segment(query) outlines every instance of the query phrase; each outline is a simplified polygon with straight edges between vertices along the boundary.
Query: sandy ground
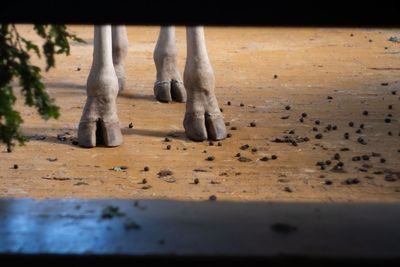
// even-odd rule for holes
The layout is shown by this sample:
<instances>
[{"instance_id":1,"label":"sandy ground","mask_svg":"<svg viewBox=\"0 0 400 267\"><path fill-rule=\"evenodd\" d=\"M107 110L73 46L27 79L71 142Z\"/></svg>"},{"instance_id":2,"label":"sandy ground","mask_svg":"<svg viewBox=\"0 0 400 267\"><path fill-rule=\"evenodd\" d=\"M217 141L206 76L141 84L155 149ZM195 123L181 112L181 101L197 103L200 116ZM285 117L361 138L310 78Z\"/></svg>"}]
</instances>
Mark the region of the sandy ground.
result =
<instances>
[{"instance_id":1,"label":"sandy ground","mask_svg":"<svg viewBox=\"0 0 400 267\"><path fill-rule=\"evenodd\" d=\"M85 100L85 85L92 58L92 26L71 26L70 30L86 40L88 44L73 44L70 57L57 57L57 68L44 74L47 87L61 109L61 116L58 120L42 121L33 110L17 103L25 121L23 131L31 140L25 145L8 154L2 144L0 156L0 197L65 198L116 198L205 200L214 195L223 200L246 201L298 201L331 202L364 201L391 202L400 200L400 83L400 44L387 41L390 36L400 36L400 31L385 29L253 28L206 28L207 45L216 76L216 93L232 137L213 145L206 142L196 143L185 138L182 123L185 108L183 104L165 104L155 101L152 88L155 76L152 54L158 32L158 27L128 27L130 44L127 65L127 89L118 99L118 110L125 143L117 148L103 148L85 149L71 144L76 139L77 127ZM179 65L183 71L186 53L185 28L178 28ZM300 141L296 144L272 142L285 135ZM23 34L35 40L31 26L19 26ZM162 169L172 170L173 175L160 178L157 174ZM369 156L369 160L352 161L352 156ZM315 163L327 160L332 162L323 169ZM238 162L237 152L252 161ZM126 166L125 171L111 170L117 166ZM303 123L298 120L303 112L307 114ZM66 141L58 140L56 135L65 135ZM361 124L365 125L360 134L356 132ZM241 150L241 145L249 144L249 149ZM164 138L169 135L172 141L164 143ZM209 156L215 156L215 161L204 160ZM315 139L316 133L322 133L322 139ZM356 142L360 136L367 144ZM344 138L344 132L349 132L349 140ZM340 160L344 167L334 167ZM248 127L253 120L257 127ZM131 121L134 126L131 130L127 127ZM385 118L391 118L391 123L385 123ZM348 126L348 122L355 122L353 127ZM341 157L335 160L336 152ZM266 156L271 160L261 161ZM307 136L309 141L301 142ZM276 154L276 161L270 158ZM193 183L196 177L200 183ZM143 170L146 165L150 171Z\"/></svg>"}]
</instances>

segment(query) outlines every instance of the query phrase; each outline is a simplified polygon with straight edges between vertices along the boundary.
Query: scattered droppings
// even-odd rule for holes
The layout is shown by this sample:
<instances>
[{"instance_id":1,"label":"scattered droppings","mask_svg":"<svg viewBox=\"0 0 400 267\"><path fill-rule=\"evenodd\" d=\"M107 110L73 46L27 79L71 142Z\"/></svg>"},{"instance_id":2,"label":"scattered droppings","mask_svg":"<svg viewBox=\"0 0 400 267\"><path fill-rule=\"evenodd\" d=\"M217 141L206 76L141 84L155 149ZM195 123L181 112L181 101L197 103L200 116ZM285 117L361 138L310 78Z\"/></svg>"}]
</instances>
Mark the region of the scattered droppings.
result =
<instances>
[{"instance_id":1,"label":"scattered droppings","mask_svg":"<svg viewBox=\"0 0 400 267\"><path fill-rule=\"evenodd\" d=\"M130 129L133 128L133 123L131 121L128 126Z\"/></svg>"},{"instance_id":2,"label":"scattered droppings","mask_svg":"<svg viewBox=\"0 0 400 267\"><path fill-rule=\"evenodd\" d=\"M320 125L320 121L318 120L317 119L314 123L317 125Z\"/></svg>"},{"instance_id":3,"label":"scattered droppings","mask_svg":"<svg viewBox=\"0 0 400 267\"><path fill-rule=\"evenodd\" d=\"M250 127L256 127L256 122L252 121L250 124Z\"/></svg>"},{"instance_id":4,"label":"scattered droppings","mask_svg":"<svg viewBox=\"0 0 400 267\"><path fill-rule=\"evenodd\" d=\"M194 184L199 184L199 182L200 182L198 178L196 178L193 180Z\"/></svg>"},{"instance_id":5,"label":"scattered droppings","mask_svg":"<svg viewBox=\"0 0 400 267\"><path fill-rule=\"evenodd\" d=\"M213 141L209 141L209 146L214 146L214 142Z\"/></svg>"},{"instance_id":6,"label":"scattered droppings","mask_svg":"<svg viewBox=\"0 0 400 267\"><path fill-rule=\"evenodd\" d=\"M232 136L231 132L230 134L229 132L227 135L227 138L231 138Z\"/></svg>"},{"instance_id":7,"label":"scattered droppings","mask_svg":"<svg viewBox=\"0 0 400 267\"><path fill-rule=\"evenodd\" d=\"M389 118L385 118L384 121L386 123L390 123L391 121L391 119Z\"/></svg>"},{"instance_id":8,"label":"scattered droppings","mask_svg":"<svg viewBox=\"0 0 400 267\"><path fill-rule=\"evenodd\" d=\"M247 144L245 144L241 146L240 149L243 150L247 150L250 146Z\"/></svg>"},{"instance_id":9,"label":"scattered droppings","mask_svg":"<svg viewBox=\"0 0 400 267\"><path fill-rule=\"evenodd\" d=\"M388 82L385 82L381 83L381 86L388 86L390 84Z\"/></svg>"},{"instance_id":10,"label":"scattered droppings","mask_svg":"<svg viewBox=\"0 0 400 267\"><path fill-rule=\"evenodd\" d=\"M13 169L18 169L20 167L16 164L14 164L13 167Z\"/></svg>"},{"instance_id":11,"label":"scattered droppings","mask_svg":"<svg viewBox=\"0 0 400 267\"><path fill-rule=\"evenodd\" d=\"M240 107L244 107L244 103L240 103Z\"/></svg>"},{"instance_id":12,"label":"scattered droppings","mask_svg":"<svg viewBox=\"0 0 400 267\"><path fill-rule=\"evenodd\" d=\"M168 150L172 149L171 148L171 145L167 145L166 148Z\"/></svg>"},{"instance_id":13,"label":"scattered droppings","mask_svg":"<svg viewBox=\"0 0 400 267\"><path fill-rule=\"evenodd\" d=\"M271 158L273 160L275 160L279 157L276 155L272 155Z\"/></svg>"},{"instance_id":14,"label":"scattered droppings","mask_svg":"<svg viewBox=\"0 0 400 267\"><path fill-rule=\"evenodd\" d=\"M286 116L282 116L281 119L284 120L288 119L290 116L288 115Z\"/></svg>"},{"instance_id":15,"label":"scattered droppings","mask_svg":"<svg viewBox=\"0 0 400 267\"><path fill-rule=\"evenodd\" d=\"M339 153L335 153L334 158L336 160L340 160L340 154Z\"/></svg>"},{"instance_id":16,"label":"scattered droppings","mask_svg":"<svg viewBox=\"0 0 400 267\"><path fill-rule=\"evenodd\" d=\"M164 169L160 171L156 174L160 177L158 178L163 177L164 177L172 175L173 173L172 171L167 169Z\"/></svg>"},{"instance_id":17,"label":"scattered droppings","mask_svg":"<svg viewBox=\"0 0 400 267\"><path fill-rule=\"evenodd\" d=\"M227 101L227 105L230 106L231 105L231 101Z\"/></svg>"},{"instance_id":18,"label":"scattered droppings","mask_svg":"<svg viewBox=\"0 0 400 267\"><path fill-rule=\"evenodd\" d=\"M370 158L368 155L363 155L361 156L362 160L368 161Z\"/></svg>"},{"instance_id":19,"label":"scattered droppings","mask_svg":"<svg viewBox=\"0 0 400 267\"><path fill-rule=\"evenodd\" d=\"M365 145L367 144L365 140L361 137L360 136L357 140L358 143Z\"/></svg>"},{"instance_id":20,"label":"scattered droppings","mask_svg":"<svg viewBox=\"0 0 400 267\"><path fill-rule=\"evenodd\" d=\"M293 192L291 188L287 186L285 186L283 190L283 191L291 193L292 192Z\"/></svg>"},{"instance_id":21,"label":"scattered droppings","mask_svg":"<svg viewBox=\"0 0 400 267\"><path fill-rule=\"evenodd\" d=\"M150 185L145 185L141 187L141 189L146 190L150 189L153 187Z\"/></svg>"},{"instance_id":22,"label":"scattered droppings","mask_svg":"<svg viewBox=\"0 0 400 267\"><path fill-rule=\"evenodd\" d=\"M141 184L147 184L148 182L146 178L143 178L141 182Z\"/></svg>"},{"instance_id":23,"label":"scattered droppings","mask_svg":"<svg viewBox=\"0 0 400 267\"><path fill-rule=\"evenodd\" d=\"M332 100L334 98L331 96L327 96L328 101L329 100Z\"/></svg>"},{"instance_id":24,"label":"scattered droppings","mask_svg":"<svg viewBox=\"0 0 400 267\"><path fill-rule=\"evenodd\" d=\"M260 157L260 161L267 161L270 159L266 156L265 156L261 158Z\"/></svg>"},{"instance_id":25,"label":"scattered droppings","mask_svg":"<svg viewBox=\"0 0 400 267\"><path fill-rule=\"evenodd\" d=\"M217 199L218 198L214 195L211 195L209 198L210 201L216 201Z\"/></svg>"},{"instance_id":26,"label":"scattered droppings","mask_svg":"<svg viewBox=\"0 0 400 267\"><path fill-rule=\"evenodd\" d=\"M396 178L391 174L386 174L384 178L384 180L388 182L392 182L396 181Z\"/></svg>"},{"instance_id":27,"label":"scattered droppings","mask_svg":"<svg viewBox=\"0 0 400 267\"><path fill-rule=\"evenodd\" d=\"M275 74L273 77L275 79L279 78L277 77L279 76Z\"/></svg>"},{"instance_id":28,"label":"scattered droppings","mask_svg":"<svg viewBox=\"0 0 400 267\"><path fill-rule=\"evenodd\" d=\"M237 127L235 126L233 126L229 129L233 130L237 130Z\"/></svg>"},{"instance_id":29,"label":"scattered droppings","mask_svg":"<svg viewBox=\"0 0 400 267\"><path fill-rule=\"evenodd\" d=\"M286 110L290 110L292 108L288 105L286 106L285 107Z\"/></svg>"},{"instance_id":30,"label":"scattered droppings","mask_svg":"<svg viewBox=\"0 0 400 267\"><path fill-rule=\"evenodd\" d=\"M345 139L349 139L349 135L350 136L348 132L346 132L345 134L344 132L344 137Z\"/></svg>"},{"instance_id":31,"label":"scattered droppings","mask_svg":"<svg viewBox=\"0 0 400 267\"><path fill-rule=\"evenodd\" d=\"M148 170L149 172L149 167L148 166L144 166L143 171L147 172Z\"/></svg>"},{"instance_id":32,"label":"scattered droppings","mask_svg":"<svg viewBox=\"0 0 400 267\"><path fill-rule=\"evenodd\" d=\"M211 181L210 183L213 184L220 184L220 182L212 180Z\"/></svg>"},{"instance_id":33,"label":"scattered droppings","mask_svg":"<svg viewBox=\"0 0 400 267\"><path fill-rule=\"evenodd\" d=\"M323 135L321 133L317 133L319 134L315 135L315 138L318 139L322 139Z\"/></svg>"},{"instance_id":34,"label":"scattered droppings","mask_svg":"<svg viewBox=\"0 0 400 267\"><path fill-rule=\"evenodd\" d=\"M343 182L343 183L347 185L352 185L361 183L359 182L361 181L357 178L349 178L347 179Z\"/></svg>"},{"instance_id":35,"label":"scattered droppings","mask_svg":"<svg viewBox=\"0 0 400 267\"><path fill-rule=\"evenodd\" d=\"M328 185L332 185L332 181L331 180L327 180L323 182L325 183L323 184Z\"/></svg>"},{"instance_id":36,"label":"scattered droppings","mask_svg":"<svg viewBox=\"0 0 400 267\"><path fill-rule=\"evenodd\" d=\"M303 113L300 115L304 118L307 117L307 113Z\"/></svg>"},{"instance_id":37,"label":"scattered droppings","mask_svg":"<svg viewBox=\"0 0 400 267\"><path fill-rule=\"evenodd\" d=\"M215 159L215 157L213 156L209 156L205 159L208 161L214 161Z\"/></svg>"},{"instance_id":38,"label":"scattered droppings","mask_svg":"<svg viewBox=\"0 0 400 267\"><path fill-rule=\"evenodd\" d=\"M230 126L230 122L225 122L225 126Z\"/></svg>"},{"instance_id":39,"label":"scattered droppings","mask_svg":"<svg viewBox=\"0 0 400 267\"><path fill-rule=\"evenodd\" d=\"M78 141L74 140L72 141L72 145L78 146L77 145L80 143Z\"/></svg>"},{"instance_id":40,"label":"scattered droppings","mask_svg":"<svg viewBox=\"0 0 400 267\"><path fill-rule=\"evenodd\" d=\"M54 158L48 158L46 159L50 162L54 162L58 160L55 156Z\"/></svg>"},{"instance_id":41,"label":"scattered droppings","mask_svg":"<svg viewBox=\"0 0 400 267\"><path fill-rule=\"evenodd\" d=\"M253 147L251 150L251 152L255 153L256 151L257 153L258 149Z\"/></svg>"},{"instance_id":42,"label":"scattered droppings","mask_svg":"<svg viewBox=\"0 0 400 267\"><path fill-rule=\"evenodd\" d=\"M380 159L380 163L385 163L386 161L386 159L382 158Z\"/></svg>"},{"instance_id":43,"label":"scattered droppings","mask_svg":"<svg viewBox=\"0 0 400 267\"><path fill-rule=\"evenodd\" d=\"M222 146L222 144L223 143L219 142L218 141L217 146Z\"/></svg>"},{"instance_id":44,"label":"scattered droppings","mask_svg":"<svg viewBox=\"0 0 400 267\"><path fill-rule=\"evenodd\" d=\"M236 157L240 157L241 155L241 153L238 153L234 156Z\"/></svg>"},{"instance_id":45,"label":"scattered droppings","mask_svg":"<svg viewBox=\"0 0 400 267\"><path fill-rule=\"evenodd\" d=\"M353 122L349 122L348 125L349 127L353 127L354 125L354 123Z\"/></svg>"}]
</instances>

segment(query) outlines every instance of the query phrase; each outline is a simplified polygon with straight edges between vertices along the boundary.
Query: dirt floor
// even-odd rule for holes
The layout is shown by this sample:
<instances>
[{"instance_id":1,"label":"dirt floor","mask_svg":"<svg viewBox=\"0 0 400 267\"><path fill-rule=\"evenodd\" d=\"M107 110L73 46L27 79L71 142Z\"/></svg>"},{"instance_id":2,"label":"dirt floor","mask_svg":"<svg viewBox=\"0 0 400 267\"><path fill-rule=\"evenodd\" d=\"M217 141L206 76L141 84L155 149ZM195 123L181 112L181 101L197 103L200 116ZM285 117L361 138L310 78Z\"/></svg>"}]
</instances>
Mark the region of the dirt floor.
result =
<instances>
[{"instance_id":1,"label":"dirt floor","mask_svg":"<svg viewBox=\"0 0 400 267\"><path fill-rule=\"evenodd\" d=\"M57 68L44 74L47 87L61 109L61 118L44 122L36 114L35 110L18 105L25 121L22 131L31 139L24 147L17 146L12 153L7 153L5 146L1 145L0 162L0 197L65 198L116 198L206 200L213 194L220 200L247 201L253 200L270 201L340 202L355 201L393 202L400 200L400 43L388 41L391 36L400 36L400 30L379 29L293 28L205 28L207 44L216 77L216 93L232 137L219 142L193 142L185 138L182 124L185 104L166 104L155 101L153 94L155 71L152 55L158 32L158 27L128 27L130 44L126 68L128 89L118 97L118 110L125 143L117 148L103 148L84 149L75 145L78 124L85 101L85 85L92 59L93 30L92 26L71 26L70 30L86 40L86 44L73 43L70 57L57 57ZM186 49L184 28L177 29L180 68L182 72L185 63ZM35 40L31 26L19 26L21 32ZM172 171L172 175L159 178L158 173L165 169ZM237 153L251 161L238 161ZM206 161L208 156L214 156L216 160ZM323 134L321 139L315 138L318 133ZM168 135L172 142L164 142ZM255 127L250 127L250 122L255 122ZM306 115L301 123L302 112ZM133 129L127 128L132 121ZM196 177L200 183L194 183Z\"/></svg>"}]
</instances>

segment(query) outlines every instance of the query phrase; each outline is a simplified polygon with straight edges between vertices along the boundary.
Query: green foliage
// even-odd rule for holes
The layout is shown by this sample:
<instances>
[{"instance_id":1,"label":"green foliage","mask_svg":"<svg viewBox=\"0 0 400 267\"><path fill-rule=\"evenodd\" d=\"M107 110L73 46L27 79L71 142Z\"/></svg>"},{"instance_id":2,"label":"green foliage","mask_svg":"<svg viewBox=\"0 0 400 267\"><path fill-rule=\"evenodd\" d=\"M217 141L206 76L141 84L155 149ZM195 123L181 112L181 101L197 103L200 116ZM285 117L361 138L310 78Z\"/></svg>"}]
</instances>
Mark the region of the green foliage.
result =
<instances>
[{"instance_id":1,"label":"green foliage","mask_svg":"<svg viewBox=\"0 0 400 267\"><path fill-rule=\"evenodd\" d=\"M46 71L55 66L55 54L62 54L69 55L70 51L69 40L81 42L84 41L68 32L65 25L34 25L34 30L44 41L41 49L31 41L21 37L14 24L0 24L0 140L7 145L8 151L15 145L13 141L16 140L22 145L26 139L19 130L20 126L23 122L19 112L13 109L16 99L13 91L12 82L16 79L20 86L25 101L25 105L35 107L42 118L46 120L59 117L59 109L55 104L54 100L48 94L42 81L41 70L40 68L30 63L30 52L34 52L40 59L43 53L46 60Z\"/></svg>"}]
</instances>

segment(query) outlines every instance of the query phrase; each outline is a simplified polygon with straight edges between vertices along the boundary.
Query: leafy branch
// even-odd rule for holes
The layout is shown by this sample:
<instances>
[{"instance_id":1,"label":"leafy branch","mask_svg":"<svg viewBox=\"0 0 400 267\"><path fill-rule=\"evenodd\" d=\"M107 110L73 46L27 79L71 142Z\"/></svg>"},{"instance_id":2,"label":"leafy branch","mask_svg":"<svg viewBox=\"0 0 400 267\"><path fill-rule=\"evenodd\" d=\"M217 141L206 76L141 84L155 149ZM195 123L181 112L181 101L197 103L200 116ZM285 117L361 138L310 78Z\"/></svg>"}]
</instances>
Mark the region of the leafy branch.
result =
<instances>
[{"instance_id":1,"label":"leafy branch","mask_svg":"<svg viewBox=\"0 0 400 267\"><path fill-rule=\"evenodd\" d=\"M65 25L34 25L34 30L44 41L41 49L31 41L21 37L14 24L0 24L0 140L7 145L7 150L11 152L15 140L22 144L26 141L26 137L24 137L20 131L20 126L23 122L20 113L13 108L16 100L12 84L12 80L18 80L25 101L25 105L36 108L41 117L46 120L59 117L59 107L55 106L55 101L48 94L42 81L41 68L30 63L30 52L34 52L40 59L43 53L46 60L46 72L55 66L55 55L60 54L70 55L70 49L69 41L85 42L75 35L69 33Z\"/></svg>"}]
</instances>

